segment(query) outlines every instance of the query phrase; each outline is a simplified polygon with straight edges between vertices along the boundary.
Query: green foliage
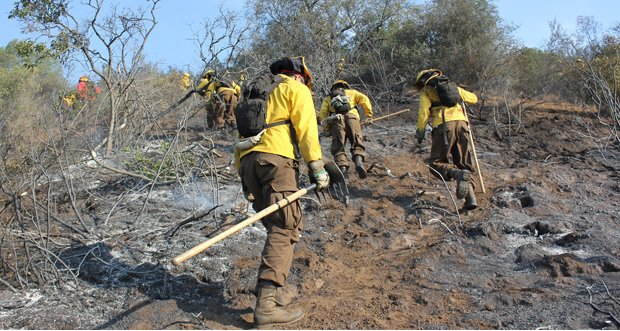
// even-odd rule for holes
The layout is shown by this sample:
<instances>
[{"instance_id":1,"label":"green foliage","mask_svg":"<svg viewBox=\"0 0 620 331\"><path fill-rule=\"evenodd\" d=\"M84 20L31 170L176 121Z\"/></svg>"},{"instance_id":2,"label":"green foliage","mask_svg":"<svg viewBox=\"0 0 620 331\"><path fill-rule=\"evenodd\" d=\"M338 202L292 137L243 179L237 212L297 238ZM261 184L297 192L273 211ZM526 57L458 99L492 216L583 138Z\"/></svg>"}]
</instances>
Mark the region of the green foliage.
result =
<instances>
[{"instance_id":1,"label":"green foliage","mask_svg":"<svg viewBox=\"0 0 620 331\"><path fill-rule=\"evenodd\" d=\"M10 11L9 19L17 18L25 21L28 23L27 27L27 31L31 32L36 30L35 26L38 24L46 24L58 22L61 17L67 14L67 7L68 1L62 0L22 0L14 2L14 9Z\"/></svg>"},{"instance_id":2,"label":"green foliage","mask_svg":"<svg viewBox=\"0 0 620 331\"><path fill-rule=\"evenodd\" d=\"M128 170L152 179L167 180L175 178L179 175L179 169L185 167L191 167L197 165L197 160L191 154L183 153L179 154L170 142L164 141L158 148L158 152L144 152L136 147L131 147L127 146L122 148L122 152L128 157L124 164Z\"/></svg>"},{"instance_id":3,"label":"green foliage","mask_svg":"<svg viewBox=\"0 0 620 331\"><path fill-rule=\"evenodd\" d=\"M559 66L562 60L558 55L545 51L533 48L521 48L512 55L512 64L511 68L512 86L518 93L529 98L534 97L540 97L551 91L557 91L559 87L562 70Z\"/></svg>"},{"instance_id":4,"label":"green foliage","mask_svg":"<svg viewBox=\"0 0 620 331\"><path fill-rule=\"evenodd\" d=\"M32 99L36 97L50 97L67 87L67 83L62 76L62 70L59 64L53 58L49 57L49 51L43 44L36 44L29 41L23 41L13 40L4 48L0 48L0 105L7 107L12 105L20 107L14 103L21 98Z\"/></svg>"}]
</instances>

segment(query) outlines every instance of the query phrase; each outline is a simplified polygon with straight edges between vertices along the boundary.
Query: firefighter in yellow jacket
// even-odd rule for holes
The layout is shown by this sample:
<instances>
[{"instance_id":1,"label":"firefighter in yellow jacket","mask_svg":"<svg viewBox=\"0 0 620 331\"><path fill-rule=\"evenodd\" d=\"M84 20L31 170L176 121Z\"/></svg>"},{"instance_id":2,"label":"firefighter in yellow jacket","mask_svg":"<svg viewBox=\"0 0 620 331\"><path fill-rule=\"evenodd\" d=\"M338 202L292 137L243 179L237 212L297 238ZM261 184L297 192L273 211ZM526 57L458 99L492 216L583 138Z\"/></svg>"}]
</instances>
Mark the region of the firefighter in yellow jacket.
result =
<instances>
[{"instance_id":1,"label":"firefighter in yellow jacket","mask_svg":"<svg viewBox=\"0 0 620 331\"><path fill-rule=\"evenodd\" d=\"M363 163L366 156L364 141L361 128L360 117L358 110L358 106L362 108L366 116L367 120L373 117L372 106L368 97L359 91L350 88L349 84L343 80L337 80L331 87L330 95L323 100L319 115L319 119L324 125L325 130L329 130L332 137L332 141L330 151L334 158L335 163L339 166L344 175L346 174L349 166L348 160L345 151L345 146L347 139L350 144L350 150L355 167L359 177L363 179L367 176Z\"/></svg>"},{"instance_id":2,"label":"firefighter in yellow jacket","mask_svg":"<svg viewBox=\"0 0 620 331\"><path fill-rule=\"evenodd\" d=\"M186 90L190 88L191 86L191 77L189 73L187 72L185 72L182 77L180 81L180 85L183 90Z\"/></svg>"},{"instance_id":3,"label":"firefighter in yellow jacket","mask_svg":"<svg viewBox=\"0 0 620 331\"><path fill-rule=\"evenodd\" d=\"M270 73L280 75L283 79L268 97L266 111L266 124L281 122L265 130L257 144L245 147L246 149L235 148L235 158L246 196L253 196L253 207L257 212L296 192L299 168L294 145L296 143L302 158L307 163L318 189L326 188L329 184L329 176L324 168L313 102L311 93L312 77L304 62L304 57L287 57L274 62L270 67ZM290 312L282 308L276 297L277 289L285 285L293 260L294 244L299 241L302 227L302 210L300 204L297 200L260 220L267 231L267 238L262 252L261 263L258 273L256 307L254 313L254 324L260 329L291 323L303 318L303 312L299 310Z\"/></svg>"},{"instance_id":4,"label":"firefighter in yellow jacket","mask_svg":"<svg viewBox=\"0 0 620 331\"><path fill-rule=\"evenodd\" d=\"M442 105L436 89L432 87L432 81L444 77L441 71L437 69L428 69L420 72L417 76L415 86L420 92L420 98L416 137L418 143L423 142L426 126L430 121L432 141L429 163L433 175L439 178L439 174L447 181L453 179L457 181L457 199L466 198L465 207L468 211L478 207L474 193L475 183L472 174L476 171L472 156L472 143L470 139L468 121L461 103L457 102L455 106L449 107ZM461 101L470 104L474 104L479 100L475 94L456 86Z\"/></svg>"},{"instance_id":5,"label":"firefighter in yellow jacket","mask_svg":"<svg viewBox=\"0 0 620 331\"><path fill-rule=\"evenodd\" d=\"M204 97L206 101L210 102L211 109L207 109L207 124L209 128L222 129L227 126L231 128L236 128L236 122L234 112L240 93L240 87L233 81L227 82L217 78L215 70L210 69L203 74L199 83L195 90Z\"/></svg>"}]
</instances>

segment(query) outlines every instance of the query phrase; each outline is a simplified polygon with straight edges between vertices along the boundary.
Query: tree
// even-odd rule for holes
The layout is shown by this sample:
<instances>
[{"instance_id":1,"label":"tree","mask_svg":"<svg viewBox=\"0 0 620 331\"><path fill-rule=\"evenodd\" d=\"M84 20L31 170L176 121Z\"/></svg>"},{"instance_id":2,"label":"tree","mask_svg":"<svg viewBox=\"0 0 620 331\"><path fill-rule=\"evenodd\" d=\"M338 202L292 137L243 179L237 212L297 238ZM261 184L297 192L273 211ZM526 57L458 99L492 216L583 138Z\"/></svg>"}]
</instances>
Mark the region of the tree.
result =
<instances>
[{"instance_id":1,"label":"tree","mask_svg":"<svg viewBox=\"0 0 620 331\"><path fill-rule=\"evenodd\" d=\"M583 103L594 103L599 110L598 115L599 121L608 127L611 139L620 145L620 99L618 95L620 83L620 24L604 34L600 28L600 24L591 17L578 17L576 31L572 33L565 32L557 22L553 22L550 26L552 34L547 46L548 51L553 53L562 58L563 80L566 95L581 97Z\"/></svg>"},{"instance_id":2,"label":"tree","mask_svg":"<svg viewBox=\"0 0 620 331\"><path fill-rule=\"evenodd\" d=\"M108 129L105 156L109 157L112 153L115 132L120 120L125 120L130 110L126 97L129 90L135 82L136 75L143 64L142 52L147 41L157 22L155 15L157 5L160 0L147 0L145 9L120 8L116 5L105 6L103 0L87 0L79 3L88 10L87 18L83 19L72 14L72 0L43 0L39 1L21 0L16 2L9 18L17 19L24 23L23 29L28 32L35 32L49 39L49 43L54 55L66 62L76 55L76 59L92 71L101 81L107 90L108 116Z\"/></svg>"},{"instance_id":3,"label":"tree","mask_svg":"<svg viewBox=\"0 0 620 331\"><path fill-rule=\"evenodd\" d=\"M250 0L249 5L253 9L250 14L260 29L251 47L252 54L265 63L284 56L304 55L315 78L315 90L324 95L335 79L354 75L358 70L358 56L363 51L360 47L375 36L389 21L398 14L406 0L347 1L343 0L318 0L314 1L302 0L268 0L264 1ZM340 70L344 64L344 70Z\"/></svg>"},{"instance_id":4,"label":"tree","mask_svg":"<svg viewBox=\"0 0 620 331\"><path fill-rule=\"evenodd\" d=\"M556 55L539 49L524 47L516 51L511 57L511 74L512 80L511 87L521 95L527 98L531 98L540 97L551 92L555 93L561 90L560 86L561 68L557 67L561 59Z\"/></svg>"},{"instance_id":5,"label":"tree","mask_svg":"<svg viewBox=\"0 0 620 331\"><path fill-rule=\"evenodd\" d=\"M487 0L458 0L454 1L444 0L433 0L430 4L422 13L422 28L424 32L426 44L430 51L427 66L440 68L457 80L463 83L478 86L483 90L483 85L490 77L501 74L497 71L502 69L506 56L514 44L508 34L513 30L510 26L502 25L496 7Z\"/></svg>"}]
</instances>

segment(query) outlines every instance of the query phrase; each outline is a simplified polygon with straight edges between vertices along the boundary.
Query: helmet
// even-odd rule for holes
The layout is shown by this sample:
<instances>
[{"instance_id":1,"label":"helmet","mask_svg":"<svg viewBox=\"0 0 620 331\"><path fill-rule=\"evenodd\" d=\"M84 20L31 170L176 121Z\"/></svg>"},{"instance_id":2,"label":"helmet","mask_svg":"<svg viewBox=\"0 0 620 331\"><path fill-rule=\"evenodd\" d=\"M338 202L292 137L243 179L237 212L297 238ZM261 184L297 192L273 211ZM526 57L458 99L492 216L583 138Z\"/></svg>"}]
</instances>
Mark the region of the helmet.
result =
<instances>
[{"instance_id":1,"label":"helmet","mask_svg":"<svg viewBox=\"0 0 620 331\"><path fill-rule=\"evenodd\" d=\"M426 69L428 70L423 70L418 74L416 79L415 86L418 90L420 90L424 87L425 87L428 81L434 78L442 75L441 71L437 69Z\"/></svg>"},{"instance_id":2,"label":"helmet","mask_svg":"<svg viewBox=\"0 0 620 331\"><path fill-rule=\"evenodd\" d=\"M190 74L187 72L185 72L184 75L186 77L190 77Z\"/></svg>"},{"instance_id":3,"label":"helmet","mask_svg":"<svg viewBox=\"0 0 620 331\"><path fill-rule=\"evenodd\" d=\"M213 69L209 69L205 71L201 77L204 78L210 78L216 75L216 71Z\"/></svg>"},{"instance_id":4,"label":"helmet","mask_svg":"<svg viewBox=\"0 0 620 331\"><path fill-rule=\"evenodd\" d=\"M334 82L331 87L330 90L332 90L332 91L338 88L350 89L350 87L348 83L346 81L342 80L338 80Z\"/></svg>"},{"instance_id":5,"label":"helmet","mask_svg":"<svg viewBox=\"0 0 620 331\"><path fill-rule=\"evenodd\" d=\"M80 82L85 82L89 81L88 77L86 76L81 76L79 79Z\"/></svg>"},{"instance_id":6,"label":"helmet","mask_svg":"<svg viewBox=\"0 0 620 331\"><path fill-rule=\"evenodd\" d=\"M305 60L303 56L297 57L285 57L280 59L276 61L270 65L270 70L272 74L287 73L295 73L304 76L305 85L312 90L313 80L312 76L305 63Z\"/></svg>"}]
</instances>

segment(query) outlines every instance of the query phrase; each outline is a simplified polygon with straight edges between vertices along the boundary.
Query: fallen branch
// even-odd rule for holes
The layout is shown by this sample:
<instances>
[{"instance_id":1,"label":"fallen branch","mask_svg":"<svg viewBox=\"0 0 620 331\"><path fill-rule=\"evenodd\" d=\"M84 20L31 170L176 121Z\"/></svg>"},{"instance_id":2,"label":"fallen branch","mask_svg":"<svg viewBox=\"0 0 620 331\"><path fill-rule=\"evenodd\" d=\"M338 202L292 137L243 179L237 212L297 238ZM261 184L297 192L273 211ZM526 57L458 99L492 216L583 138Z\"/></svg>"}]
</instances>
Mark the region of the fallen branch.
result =
<instances>
[{"instance_id":1,"label":"fallen branch","mask_svg":"<svg viewBox=\"0 0 620 331\"><path fill-rule=\"evenodd\" d=\"M594 310L604 314L607 315L613 319L616 324L620 326L620 320L610 312L604 310L600 308L595 304L593 302L593 298L592 294L590 290L590 286L589 285L586 289L589 295L589 303L590 305Z\"/></svg>"},{"instance_id":2,"label":"fallen branch","mask_svg":"<svg viewBox=\"0 0 620 331\"><path fill-rule=\"evenodd\" d=\"M180 222L173 228L166 233L167 237L172 237L181 227L187 224L195 221L209 214L217 208L223 205L217 205L212 208L204 213L203 213L199 215L192 215Z\"/></svg>"},{"instance_id":3,"label":"fallen branch","mask_svg":"<svg viewBox=\"0 0 620 331\"><path fill-rule=\"evenodd\" d=\"M435 219L430 219L428 222L428 224L433 224L434 222L438 222L442 225L453 235L455 235L454 234L445 223L440 220L441 219L433 218Z\"/></svg>"},{"instance_id":4,"label":"fallen branch","mask_svg":"<svg viewBox=\"0 0 620 331\"><path fill-rule=\"evenodd\" d=\"M4 284L5 286L15 293L17 293L17 291L11 284L4 280L5 279L0 278L0 283Z\"/></svg>"}]
</instances>

